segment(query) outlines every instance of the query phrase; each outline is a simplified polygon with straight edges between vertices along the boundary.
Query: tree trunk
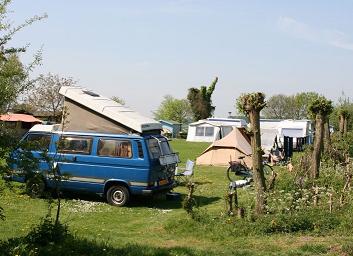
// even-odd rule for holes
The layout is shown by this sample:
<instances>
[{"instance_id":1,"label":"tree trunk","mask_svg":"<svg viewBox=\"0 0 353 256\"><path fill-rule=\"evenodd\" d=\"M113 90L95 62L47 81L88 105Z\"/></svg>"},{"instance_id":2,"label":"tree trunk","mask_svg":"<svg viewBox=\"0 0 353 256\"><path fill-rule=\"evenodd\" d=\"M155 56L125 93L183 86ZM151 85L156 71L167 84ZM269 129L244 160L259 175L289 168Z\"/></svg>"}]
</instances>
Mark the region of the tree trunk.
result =
<instances>
[{"instance_id":1,"label":"tree trunk","mask_svg":"<svg viewBox=\"0 0 353 256\"><path fill-rule=\"evenodd\" d=\"M330 129L329 120L328 116L325 120L324 129L324 135L325 145L324 144L325 153L331 146Z\"/></svg>"},{"instance_id":2,"label":"tree trunk","mask_svg":"<svg viewBox=\"0 0 353 256\"><path fill-rule=\"evenodd\" d=\"M321 153L323 145L323 142L324 118L321 114L317 114L316 117L315 132L314 147L312 156L311 169L312 177L314 178L318 178L319 176L319 170L321 157Z\"/></svg>"},{"instance_id":3,"label":"tree trunk","mask_svg":"<svg viewBox=\"0 0 353 256\"><path fill-rule=\"evenodd\" d=\"M259 111L253 110L249 112L249 116L251 128L251 133L252 133L251 137L252 157L253 175L256 193L256 199L255 212L259 215L264 213L265 211L266 200L265 196L266 186L264 174L263 170L262 157L261 141L260 130L260 116Z\"/></svg>"},{"instance_id":4,"label":"tree trunk","mask_svg":"<svg viewBox=\"0 0 353 256\"><path fill-rule=\"evenodd\" d=\"M347 132L348 128L347 127L348 123L348 119L346 116L344 119L344 122L343 135L347 135Z\"/></svg>"},{"instance_id":5,"label":"tree trunk","mask_svg":"<svg viewBox=\"0 0 353 256\"><path fill-rule=\"evenodd\" d=\"M339 131L342 136L344 132L344 127L345 119L343 115L341 114L339 117Z\"/></svg>"}]
</instances>

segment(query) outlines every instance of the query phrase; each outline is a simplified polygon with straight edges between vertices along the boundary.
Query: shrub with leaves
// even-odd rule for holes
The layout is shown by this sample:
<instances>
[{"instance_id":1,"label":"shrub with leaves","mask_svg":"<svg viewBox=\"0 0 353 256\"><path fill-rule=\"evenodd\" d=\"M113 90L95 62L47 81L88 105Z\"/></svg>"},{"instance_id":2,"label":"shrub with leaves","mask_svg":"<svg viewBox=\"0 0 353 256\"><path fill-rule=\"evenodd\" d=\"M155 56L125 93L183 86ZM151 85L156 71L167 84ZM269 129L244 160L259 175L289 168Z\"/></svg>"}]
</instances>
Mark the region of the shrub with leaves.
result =
<instances>
[{"instance_id":1,"label":"shrub with leaves","mask_svg":"<svg viewBox=\"0 0 353 256\"><path fill-rule=\"evenodd\" d=\"M61 243L68 235L69 234L67 226L60 223L47 216L46 218L42 219L42 220L39 225L35 227L30 231L26 237L26 240L31 244L44 246L50 243Z\"/></svg>"}]
</instances>

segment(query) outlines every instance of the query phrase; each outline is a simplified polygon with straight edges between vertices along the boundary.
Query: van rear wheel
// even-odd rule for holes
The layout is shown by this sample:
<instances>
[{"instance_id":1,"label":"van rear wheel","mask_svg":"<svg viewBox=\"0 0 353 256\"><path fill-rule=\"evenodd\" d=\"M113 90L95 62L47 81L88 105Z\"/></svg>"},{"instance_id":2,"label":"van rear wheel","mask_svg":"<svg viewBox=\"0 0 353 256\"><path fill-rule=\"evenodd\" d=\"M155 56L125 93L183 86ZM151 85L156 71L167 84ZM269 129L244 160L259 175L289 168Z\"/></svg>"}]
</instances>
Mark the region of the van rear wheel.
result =
<instances>
[{"instance_id":1,"label":"van rear wheel","mask_svg":"<svg viewBox=\"0 0 353 256\"><path fill-rule=\"evenodd\" d=\"M117 185L113 185L113 186L109 188L106 195L107 201L110 204L114 206L123 206L129 201L130 195L129 191L128 190L125 186Z\"/></svg>"},{"instance_id":2,"label":"van rear wheel","mask_svg":"<svg viewBox=\"0 0 353 256\"><path fill-rule=\"evenodd\" d=\"M28 195L32 198L38 198L42 196L43 196L45 188L45 184L43 176L39 174L35 174L33 177L29 178L26 182L26 191Z\"/></svg>"}]
</instances>

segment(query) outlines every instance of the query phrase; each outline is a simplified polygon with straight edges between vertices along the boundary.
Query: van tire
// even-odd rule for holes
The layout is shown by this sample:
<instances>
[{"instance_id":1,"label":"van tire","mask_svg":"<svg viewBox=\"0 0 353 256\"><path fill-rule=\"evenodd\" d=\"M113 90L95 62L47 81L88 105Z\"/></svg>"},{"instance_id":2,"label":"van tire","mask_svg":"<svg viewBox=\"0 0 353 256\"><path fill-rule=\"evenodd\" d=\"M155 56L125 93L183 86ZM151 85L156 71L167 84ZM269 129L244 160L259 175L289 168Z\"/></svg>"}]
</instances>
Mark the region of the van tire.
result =
<instances>
[{"instance_id":1,"label":"van tire","mask_svg":"<svg viewBox=\"0 0 353 256\"><path fill-rule=\"evenodd\" d=\"M129 191L125 186L119 185L112 185L108 190L106 194L106 198L108 203L114 206L116 206L120 207L125 205L129 201L130 195Z\"/></svg>"}]
</instances>

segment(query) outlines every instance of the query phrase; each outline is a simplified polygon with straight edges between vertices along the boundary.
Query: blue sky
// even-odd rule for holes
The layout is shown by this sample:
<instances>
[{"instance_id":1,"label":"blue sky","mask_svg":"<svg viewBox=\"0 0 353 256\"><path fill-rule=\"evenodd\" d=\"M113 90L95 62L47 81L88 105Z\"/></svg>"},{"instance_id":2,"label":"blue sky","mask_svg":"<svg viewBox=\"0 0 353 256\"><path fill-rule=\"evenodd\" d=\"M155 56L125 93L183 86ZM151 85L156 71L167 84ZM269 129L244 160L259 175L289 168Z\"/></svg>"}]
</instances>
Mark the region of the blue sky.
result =
<instances>
[{"instance_id":1,"label":"blue sky","mask_svg":"<svg viewBox=\"0 0 353 256\"><path fill-rule=\"evenodd\" d=\"M242 92L262 91L268 96L279 93L288 94L305 91L316 91L335 101L343 90L347 96L353 97L353 20L351 16L353 12L353 1L332 1L328 0L296 1L177 0L141 1L38 0L14 1L11 6L11 18L15 25L36 14L48 13L48 18L29 27L17 34L11 44L17 46L31 44L28 52L23 57L24 61L29 61L32 54L43 45L43 65L36 70L35 74L52 72L64 76L70 76L79 81L79 85L92 89L103 95L123 97L128 105L142 113L152 116L151 112L158 107L164 95L169 94L178 98L186 98L188 88L207 85L218 75L219 81L213 96L213 102L216 107L215 116L224 117L230 111L235 112L234 102Z\"/></svg>"}]
</instances>

